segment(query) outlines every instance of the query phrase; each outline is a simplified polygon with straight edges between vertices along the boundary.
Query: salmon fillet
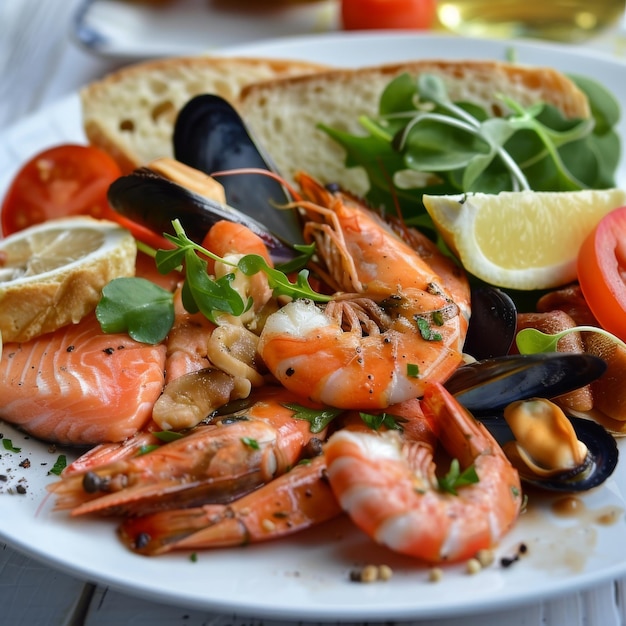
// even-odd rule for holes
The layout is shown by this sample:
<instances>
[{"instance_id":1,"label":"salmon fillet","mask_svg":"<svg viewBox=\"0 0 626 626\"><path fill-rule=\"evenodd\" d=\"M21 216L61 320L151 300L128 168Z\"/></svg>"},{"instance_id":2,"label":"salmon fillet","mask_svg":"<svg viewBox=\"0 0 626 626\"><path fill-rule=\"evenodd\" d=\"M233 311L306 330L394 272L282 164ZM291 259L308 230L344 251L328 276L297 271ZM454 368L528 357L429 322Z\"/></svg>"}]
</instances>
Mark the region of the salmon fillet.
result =
<instances>
[{"instance_id":1,"label":"salmon fillet","mask_svg":"<svg viewBox=\"0 0 626 626\"><path fill-rule=\"evenodd\" d=\"M165 346L138 343L125 334L103 334L94 314L75 325L71 325L24 343L5 343L0 364L0 418L43 440L65 444L89 445L105 442L121 441L132 435L144 425L151 416L153 404L161 393L164 381Z\"/></svg>"}]
</instances>

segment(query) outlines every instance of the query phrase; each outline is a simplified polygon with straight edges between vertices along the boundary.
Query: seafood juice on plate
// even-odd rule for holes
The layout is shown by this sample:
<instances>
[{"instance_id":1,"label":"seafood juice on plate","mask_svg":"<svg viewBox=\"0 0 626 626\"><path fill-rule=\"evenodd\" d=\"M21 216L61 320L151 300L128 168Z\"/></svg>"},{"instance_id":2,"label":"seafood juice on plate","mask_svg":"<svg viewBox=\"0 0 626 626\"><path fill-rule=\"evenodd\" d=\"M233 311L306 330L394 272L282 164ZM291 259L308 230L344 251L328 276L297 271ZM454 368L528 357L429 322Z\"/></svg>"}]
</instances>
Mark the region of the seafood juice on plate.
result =
<instances>
[{"instance_id":1,"label":"seafood juice on plate","mask_svg":"<svg viewBox=\"0 0 626 626\"><path fill-rule=\"evenodd\" d=\"M41 515L63 533L77 531L77 520L111 534L129 555L157 556L169 560L245 548L251 559L308 539L332 552L338 539L325 536L324 528L339 528L344 541L366 546L372 559L330 557L352 580L406 583L404 578L422 570L433 581L446 572L502 572L518 560L534 563L542 549L533 525L559 515L589 489L589 519L615 520L623 514L615 503L595 509L592 502L617 467L618 450L610 427L620 420L593 407L594 385L613 366L623 338L602 333L603 344L593 355L581 341L570 348L536 347L545 320L562 319L546 304L539 320L521 317L500 285L479 285L449 252L462 250L462 241L444 233L436 211L423 209L423 233L404 207L403 219L373 209L371 200L301 172L281 184L263 211L283 211L288 228L279 235L267 229L257 206L253 217L231 207L234 184L208 188L195 168L160 162L113 179L103 216L130 228L140 243L135 277L122 270L100 288L97 306L73 322L28 338L5 336L0 363L0 415L9 425L4 434L5 451L16 455L24 432L52 447ZM54 290L62 275L65 290L96 279L102 269L87 262L96 252L72 254L71 229L41 243L41 225L34 223L0 239L4 290L19 293L25 284ZM476 110L449 101L436 82L417 84L429 106L411 113L433 137L443 136L438 126L472 126L472 147L484 156L484 137L475 137ZM515 195L534 179L510 160L518 148L502 139L480 171L470 157L450 175L429 163L430 175L452 185L471 161L477 186L507 178ZM578 339L604 332L579 291L557 294L569 305L568 321L545 332ZM594 205L609 216L622 200L621 192L598 192L588 204L568 182L566 189L542 190L546 211L559 193L576 204L584 221ZM215 176L230 179L266 180L272 165L241 163ZM36 315L55 306L44 300L27 306L14 317L29 329ZM525 133L556 124L555 138L566 122L533 111ZM575 141L602 143L586 134L594 124L576 120L567 123ZM487 353L473 330L479 326L498 329ZM407 134L405 122L395 130L413 148L426 138ZM576 180L578 173L565 148L560 154ZM51 468L60 451L68 457L66 467ZM68 254L51 262L51 249L66 247ZM403 75L388 85L387 96L402 87ZM529 114L510 101L513 117ZM574 303L590 317L573 316ZM542 156L558 143L537 147ZM522 324L530 330L516 344ZM44 266L32 263L36 251ZM246 124L229 116L228 124ZM145 212L149 204L161 214Z\"/></svg>"}]
</instances>

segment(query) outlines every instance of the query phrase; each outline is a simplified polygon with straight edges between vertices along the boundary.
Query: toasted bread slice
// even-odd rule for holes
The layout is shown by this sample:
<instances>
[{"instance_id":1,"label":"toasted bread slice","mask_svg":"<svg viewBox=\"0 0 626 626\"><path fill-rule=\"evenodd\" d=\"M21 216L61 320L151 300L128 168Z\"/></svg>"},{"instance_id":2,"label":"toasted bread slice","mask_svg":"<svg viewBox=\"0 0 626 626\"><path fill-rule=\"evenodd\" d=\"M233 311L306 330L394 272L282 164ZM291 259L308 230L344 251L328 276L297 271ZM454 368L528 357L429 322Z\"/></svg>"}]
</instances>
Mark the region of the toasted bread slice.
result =
<instances>
[{"instance_id":1,"label":"toasted bread slice","mask_svg":"<svg viewBox=\"0 0 626 626\"><path fill-rule=\"evenodd\" d=\"M159 157L172 157L172 134L177 113L188 100L198 94L213 93L232 101L236 100L242 87L247 84L283 76L304 74L319 71L328 67L307 62L271 59L207 57L183 57L143 62L119 70L85 87L80 93L81 99L84 131L90 143L110 153L126 173Z\"/></svg>"},{"instance_id":2,"label":"toasted bread slice","mask_svg":"<svg viewBox=\"0 0 626 626\"><path fill-rule=\"evenodd\" d=\"M585 118L591 115L586 95L568 78L556 70L491 61L460 61L422 60L349 70L331 70L306 76L283 78L250 85L243 89L238 104L239 109L258 140L266 149L283 175L291 181L296 170L303 170L325 183L338 182L345 188L357 194L364 194L369 186L365 173L361 168L346 169L343 165L345 155L343 149L315 126L320 123L355 134L364 133L358 122L359 115L376 116L382 91L393 78L405 72L416 76L422 73L438 75L445 81L451 100L473 102L497 115L503 113L503 105L497 95L504 94L526 106L541 101L557 106L569 118Z\"/></svg>"}]
</instances>

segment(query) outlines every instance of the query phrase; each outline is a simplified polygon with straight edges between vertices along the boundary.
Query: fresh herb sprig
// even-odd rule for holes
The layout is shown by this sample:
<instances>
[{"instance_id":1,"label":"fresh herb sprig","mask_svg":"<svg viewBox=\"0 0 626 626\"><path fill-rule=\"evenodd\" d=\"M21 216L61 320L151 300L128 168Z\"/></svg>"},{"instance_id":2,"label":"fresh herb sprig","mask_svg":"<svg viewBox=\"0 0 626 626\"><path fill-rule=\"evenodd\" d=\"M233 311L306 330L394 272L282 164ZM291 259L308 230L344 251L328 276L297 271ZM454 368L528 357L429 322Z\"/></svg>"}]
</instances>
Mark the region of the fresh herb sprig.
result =
<instances>
[{"instance_id":1,"label":"fresh herb sprig","mask_svg":"<svg viewBox=\"0 0 626 626\"><path fill-rule=\"evenodd\" d=\"M183 306L190 313L200 312L215 324L220 314L240 316L252 306L251 298L244 301L241 295L232 285L235 275L231 273L217 279L209 275L207 261L202 256L224 263L248 276L261 272L267 276L269 285L275 294L294 298L305 298L320 302L328 301L330 296L314 292L308 281L309 271L303 268L298 272L295 281L291 282L285 272L269 266L263 257L253 254L245 255L236 263L231 263L207 250L189 238L178 220L173 220L175 235L165 234L166 238L175 245L173 249L156 251L154 256L158 271L163 274L176 270L183 270L185 275L182 291ZM104 332L128 332L135 340L153 344L158 343L166 337L174 322L173 294L144 279L133 277L113 279L103 290L103 295L96 309L96 316ZM310 246L300 248L301 260L311 254Z\"/></svg>"},{"instance_id":2,"label":"fresh herb sprig","mask_svg":"<svg viewBox=\"0 0 626 626\"><path fill-rule=\"evenodd\" d=\"M612 187L620 155L619 139L614 129L620 114L618 103L610 92L590 78L571 77L588 97L592 114L590 119L567 120L557 107L541 103L525 107L510 98L501 97L503 108L509 108L505 116L495 117L479 106L465 102L451 102L442 79L425 73L416 79L404 73L391 81L380 98L378 116L358 118L367 134L355 135L324 125L319 127L346 150L346 167L360 166L365 169L371 185L366 198L374 206L382 206L390 210L398 204L407 220L414 220L423 194L450 194L475 191L488 193L527 188L546 191Z\"/></svg>"},{"instance_id":3,"label":"fresh herb sprig","mask_svg":"<svg viewBox=\"0 0 626 626\"><path fill-rule=\"evenodd\" d=\"M557 351L557 346L560 339L568 334L576 332L593 332L604 336L626 349L626 343L611 333L601 328L593 326L582 326L577 326L552 334L545 333L533 328L526 328L519 331L516 336L516 344L520 354L530 354L546 352L553 352Z\"/></svg>"},{"instance_id":4,"label":"fresh herb sprig","mask_svg":"<svg viewBox=\"0 0 626 626\"><path fill-rule=\"evenodd\" d=\"M284 406L294 411L293 418L308 421L310 424L310 432L314 433L318 433L324 430L333 420L344 412L344 410L329 407L319 408L314 408L306 407L297 403L285 403Z\"/></svg>"},{"instance_id":5,"label":"fresh herb sprig","mask_svg":"<svg viewBox=\"0 0 626 626\"><path fill-rule=\"evenodd\" d=\"M457 458L451 460L450 469L446 475L438 478L439 489L444 492L454 495L458 495L458 488L478 483L479 479L474 465L471 465L461 472L460 468L460 464Z\"/></svg>"}]
</instances>

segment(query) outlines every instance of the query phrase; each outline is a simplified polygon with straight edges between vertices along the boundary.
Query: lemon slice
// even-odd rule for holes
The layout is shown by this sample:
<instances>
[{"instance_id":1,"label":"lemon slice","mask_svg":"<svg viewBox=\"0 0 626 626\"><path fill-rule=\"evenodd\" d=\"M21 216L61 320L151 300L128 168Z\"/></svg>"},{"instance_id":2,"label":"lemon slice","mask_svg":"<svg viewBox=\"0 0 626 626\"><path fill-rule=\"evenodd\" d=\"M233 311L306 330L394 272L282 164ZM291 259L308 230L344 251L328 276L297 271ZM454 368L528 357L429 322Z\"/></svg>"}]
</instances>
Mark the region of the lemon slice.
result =
<instances>
[{"instance_id":1,"label":"lemon slice","mask_svg":"<svg viewBox=\"0 0 626 626\"><path fill-rule=\"evenodd\" d=\"M585 238L605 214L616 208L626 204L626 192L618 189L563 192L539 192L527 191L486 194L479 193L442 196L423 195L424 205L446 243L457 256L468 272L495 286L524 290L553 288L576 280L576 262L579 249Z\"/></svg>"},{"instance_id":2,"label":"lemon slice","mask_svg":"<svg viewBox=\"0 0 626 626\"><path fill-rule=\"evenodd\" d=\"M136 247L134 238L127 230L112 222L85 217L73 217L45 222L20 231L0 241L0 333L5 343L12 341L25 341L41 334L53 331L69 323L76 323L95 308L105 284L118 276L133 276L135 269Z\"/></svg>"}]
</instances>

